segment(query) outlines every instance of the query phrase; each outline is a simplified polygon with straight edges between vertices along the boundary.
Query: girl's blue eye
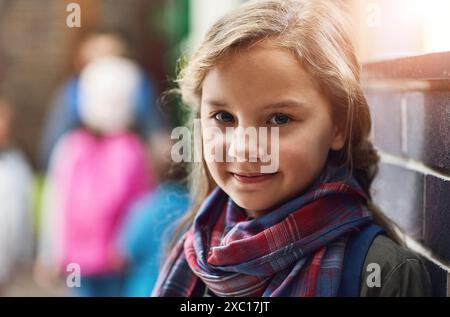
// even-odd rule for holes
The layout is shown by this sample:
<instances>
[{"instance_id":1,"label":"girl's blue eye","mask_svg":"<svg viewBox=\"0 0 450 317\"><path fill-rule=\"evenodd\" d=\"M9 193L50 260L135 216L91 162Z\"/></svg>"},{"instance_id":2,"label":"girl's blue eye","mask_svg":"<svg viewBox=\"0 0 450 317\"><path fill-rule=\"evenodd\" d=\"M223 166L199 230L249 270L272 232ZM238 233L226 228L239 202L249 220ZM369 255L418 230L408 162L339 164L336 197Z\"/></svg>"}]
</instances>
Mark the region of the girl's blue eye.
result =
<instances>
[{"instance_id":1,"label":"girl's blue eye","mask_svg":"<svg viewBox=\"0 0 450 317\"><path fill-rule=\"evenodd\" d=\"M278 125L283 125L288 123L292 120L291 119L289 116L282 114L276 114L270 118L269 123L269 124Z\"/></svg>"},{"instance_id":2,"label":"girl's blue eye","mask_svg":"<svg viewBox=\"0 0 450 317\"><path fill-rule=\"evenodd\" d=\"M214 113L214 118L220 122L224 122L225 123L234 121L233 120L233 116L227 112L220 111L215 114Z\"/></svg>"}]
</instances>

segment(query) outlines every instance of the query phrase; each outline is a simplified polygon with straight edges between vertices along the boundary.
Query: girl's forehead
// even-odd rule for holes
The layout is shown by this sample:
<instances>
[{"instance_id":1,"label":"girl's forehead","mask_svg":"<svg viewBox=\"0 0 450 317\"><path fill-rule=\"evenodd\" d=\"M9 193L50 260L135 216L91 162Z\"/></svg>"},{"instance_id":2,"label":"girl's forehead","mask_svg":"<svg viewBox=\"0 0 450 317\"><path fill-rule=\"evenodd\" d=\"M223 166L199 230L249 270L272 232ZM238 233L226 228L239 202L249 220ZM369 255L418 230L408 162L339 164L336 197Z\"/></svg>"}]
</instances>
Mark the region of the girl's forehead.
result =
<instances>
[{"instance_id":1,"label":"girl's forehead","mask_svg":"<svg viewBox=\"0 0 450 317\"><path fill-rule=\"evenodd\" d=\"M215 67L226 67L231 63L246 63L250 62L255 65L258 62L265 61L265 66L270 66L268 59L277 59L283 62L293 64L297 64L301 66L301 64L294 54L287 48L277 44L271 40L264 40L232 49L231 49L218 59Z\"/></svg>"},{"instance_id":2,"label":"girl's forehead","mask_svg":"<svg viewBox=\"0 0 450 317\"><path fill-rule=\"evenodd\" d=\"M223 57L219 63L208 72L203 82L202 89L202 99L223 99L252 100L261 101L261 103L276 102L276 99L307 99L318 93L318 88L312 78L305 70L297 59L289 50L271 45L259 44L247 49L243 49Z\"/></svg>"}]
</instances>

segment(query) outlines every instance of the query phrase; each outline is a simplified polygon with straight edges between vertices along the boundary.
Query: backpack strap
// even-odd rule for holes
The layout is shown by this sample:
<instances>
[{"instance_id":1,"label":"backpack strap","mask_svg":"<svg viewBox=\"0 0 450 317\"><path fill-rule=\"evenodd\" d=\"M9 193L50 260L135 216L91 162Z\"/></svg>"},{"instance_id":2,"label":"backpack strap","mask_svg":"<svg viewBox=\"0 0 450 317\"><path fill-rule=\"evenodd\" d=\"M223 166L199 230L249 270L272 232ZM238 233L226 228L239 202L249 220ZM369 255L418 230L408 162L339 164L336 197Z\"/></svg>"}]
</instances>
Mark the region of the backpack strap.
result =
<instances>
[{"instance_id":1,"label":"backpack strap","mask_svg":"<svg viewBox=\"0 0 450 317\"><path fill-rule=\"evenodd\" d=\"M359 297L360 295L361 276L364 264L368 251L374 240L379 234L385 233L384 229L381 227L372 223L361 228L361 231L352 235L348 240L344 256L343 265L343 270L341 280L341 285L339 291L338 296L343 297Z\"/></svg>"}]
</instances>

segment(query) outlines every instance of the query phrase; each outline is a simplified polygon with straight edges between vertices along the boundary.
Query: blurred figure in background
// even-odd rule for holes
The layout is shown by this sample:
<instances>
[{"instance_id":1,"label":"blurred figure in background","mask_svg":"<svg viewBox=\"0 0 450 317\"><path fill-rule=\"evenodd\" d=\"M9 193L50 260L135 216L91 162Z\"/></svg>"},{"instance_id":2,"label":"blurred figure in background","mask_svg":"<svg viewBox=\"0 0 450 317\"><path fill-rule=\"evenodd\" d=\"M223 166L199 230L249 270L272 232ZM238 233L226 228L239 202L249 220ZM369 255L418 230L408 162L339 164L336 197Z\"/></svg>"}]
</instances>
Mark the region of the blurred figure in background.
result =
<instances>
[{"instance_id":1,"label":"blurred figure in background","mask_svg":"<svg viewBox=\"0 0 450 317\"><path fill-rule=\"evenodd\" d=\"M123 221L132 204L144 194L152 190L156 185L154 174L146 152L146 147L133 128L136 124L135 110L137 105L142 76L140 68L131 60L120 57L98 57L84 68L80 75L78 87L78 111L83 126L63 135L58 142L51 157L44 193L42 229L39 252L38 265L53 267L64 273L68 265L72 263L78 264L81 271L81 287L73 289L73 294L81 296L120 296L123 279L122 265L123 261L116 249L117 236Z\"/></svg>"},{"instance_id":2,"label":"blurred figure in background","mask_svg":"<svg viewBox=\"0 0 450 317\"><path fill-rule=\"evenodd\" d=\"M124 284L124 296L143 297L150 295L159 273L160 265L163 259L163 255L179 219L184 215L189 206L189 195L186 180L186 170L184 164L178 164L170 167L162 182L154 192L150 192L136 203L133 206L124 223L118 242L118 248L127 263L127 271ZM170 145L170 140L166 143Z\"/></svg>"},{"instance_id":3,"label":"blurred figure in background","mask_svg":"<svg viewBox=\"0 0 450 317\"><path fill-rule=\"evenodd\" d=\"M34 241L32 222L32 175L31 170L21 151L13 146L11 139L11 131L14 113L14 108L9 102L0 98L0 214L0 294L14 274L21 266L25 267L31 263L33 252L33 239Z\"/></svg>"},{"instance_id":4,"label":"blurred figure in background","mask_svg":"<svg viewBox=\"0 0 450 317\"><path fill-rule=\"evenodd\" d=\"M77 72L66 80L58 90L51 104L49 114L44 127L43 138L41 142L40 164L43 169L47 169L52 151L59 138L65 133L81 125L79 109L79 98L78 93L79 89L79 76L78 72L91 62L100 57L113 56L126 57L130 55L129 48L125 36L111 31L97 31L89 34L82 40L75 56L74 65ZM157 133L166 127L164 118L158 110L155 103L156 95L152 79L146 74L142 72L139 81L136 99L136 105L134 109L135 125L138 133L144 137Z\"/></svg>"}]
</instances>

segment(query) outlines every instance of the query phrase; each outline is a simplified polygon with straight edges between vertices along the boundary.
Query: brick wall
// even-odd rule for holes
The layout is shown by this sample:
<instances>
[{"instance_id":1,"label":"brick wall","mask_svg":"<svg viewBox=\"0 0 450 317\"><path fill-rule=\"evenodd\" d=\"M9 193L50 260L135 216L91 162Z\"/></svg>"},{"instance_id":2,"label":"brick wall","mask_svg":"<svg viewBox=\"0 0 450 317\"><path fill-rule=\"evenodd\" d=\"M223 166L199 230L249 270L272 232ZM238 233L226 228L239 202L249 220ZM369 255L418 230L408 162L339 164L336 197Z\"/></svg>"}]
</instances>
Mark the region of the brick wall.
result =
<instances>
[{"instance_id":1,"label":"brick wall","mask_svg":"<svg viewBox=\"0 0 450 317\"><path fill-rule=\"evenodd\" d=\"M388 216L400 226L408 235L408 244L427 258L435 296L449 296L450 273L450 52L368 64L364 66L363 73L364 86L372 114L373 124L372 138L381 155L380 171L374 183L373 190L374 199Z\"/></svg>"},{"instance_id":2,"label":"brick wall","mask_svg":"<svg viewBox=\"0 0 450 317\"><path fill-rule=\"evenodd\" d=\"M60 81L65 64L68 49L65 22L65 5L63 1L45 0L34 1L30 0L19 0L17 1L3 1L0 17L0 46L3 51L1 55L4 59L1 64L2 81L0 87L0 94L6 95L15 104L17 111L14 135L15 139L30 157L32 153L36 153L39 140L35 137L39 135L47 104L56 86Z\"/></svg>"}]
</instances>

